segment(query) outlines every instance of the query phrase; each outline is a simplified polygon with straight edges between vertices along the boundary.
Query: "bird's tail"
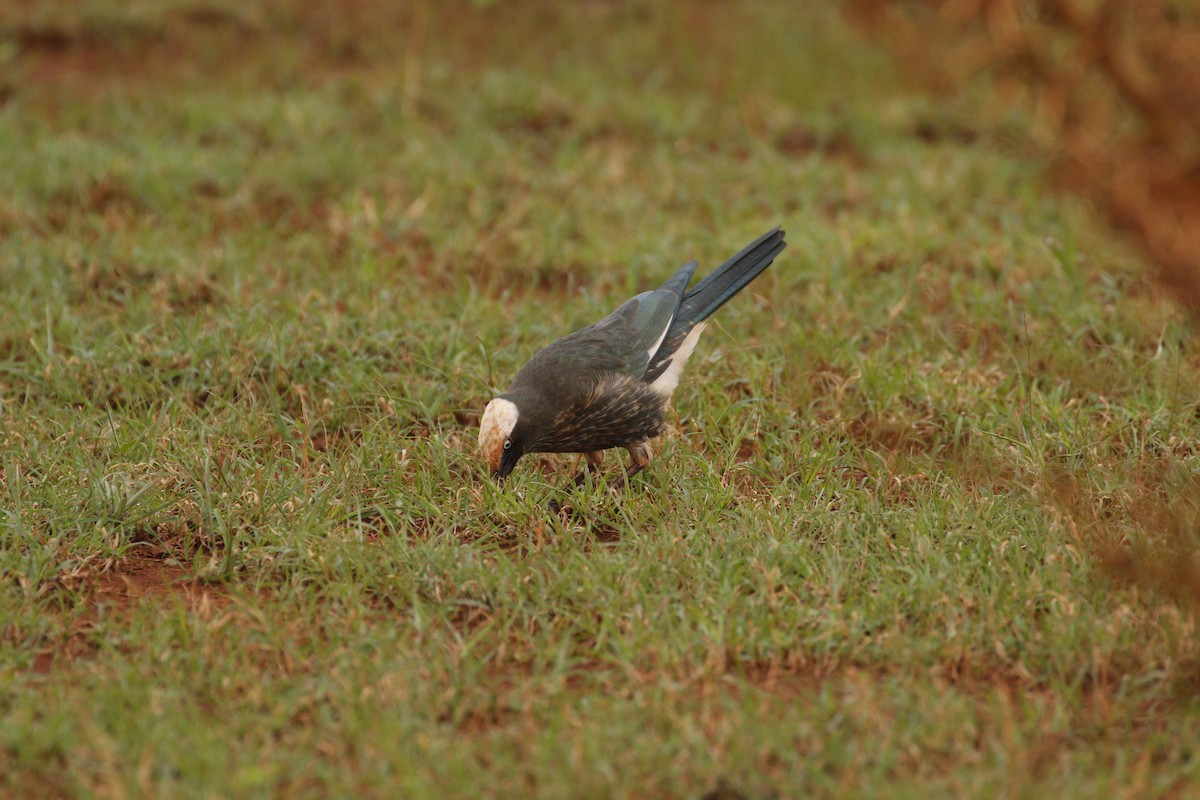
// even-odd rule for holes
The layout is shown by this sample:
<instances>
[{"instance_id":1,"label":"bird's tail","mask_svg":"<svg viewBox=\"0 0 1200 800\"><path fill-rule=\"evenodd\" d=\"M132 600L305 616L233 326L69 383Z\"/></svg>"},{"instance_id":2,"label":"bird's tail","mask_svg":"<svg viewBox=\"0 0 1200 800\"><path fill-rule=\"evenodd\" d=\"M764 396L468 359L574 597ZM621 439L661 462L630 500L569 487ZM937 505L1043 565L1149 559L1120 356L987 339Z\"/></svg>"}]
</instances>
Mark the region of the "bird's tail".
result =
<instances>
[{"instance_id":1,"label":"bird's tail","mask_svg":"<svg viewBox=\"0 0 1200 800\"><path fill-rule=\"evenodd\" d=\"M745 247L708 275L685 294L676 319L698 323L704 321L766 269L786 246L784 239L785 232L777 226Z\"/></svg>"}]
</instances>

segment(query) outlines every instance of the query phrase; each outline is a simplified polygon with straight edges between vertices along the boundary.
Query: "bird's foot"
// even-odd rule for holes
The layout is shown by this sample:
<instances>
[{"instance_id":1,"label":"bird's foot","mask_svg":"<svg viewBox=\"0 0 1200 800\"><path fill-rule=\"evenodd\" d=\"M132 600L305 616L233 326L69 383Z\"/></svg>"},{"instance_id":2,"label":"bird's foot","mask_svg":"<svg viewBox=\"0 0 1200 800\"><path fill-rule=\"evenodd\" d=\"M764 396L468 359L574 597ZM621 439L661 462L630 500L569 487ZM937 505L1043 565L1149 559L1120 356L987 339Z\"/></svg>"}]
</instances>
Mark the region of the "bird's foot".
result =
<instances>
[{"instance_id":1,"label":"bird's foot","mask_svg":"<svg viewBox=\"0 0 1200 800\"><path fill-rule=\"evenodd\" d=\"M648 466L652 458L652 452L649 440L645 440L625 447L630 455L630 465L625 469L624 473L619 475L613 480L611 485L616 489L623 489L633 477Z\"/></svg>"},{"instance_id":2,"label":"bird's foot","mask_svg":"<svg viewBox=\"0 0 1200 800\"><path fill-rule=\"evenodd\" d=\"M610 490L619 491L627 487L633 477L645 468L646 464L634 464L629 467L623 472L614 477L610 483Z\"/></svg>"}]
</instances>

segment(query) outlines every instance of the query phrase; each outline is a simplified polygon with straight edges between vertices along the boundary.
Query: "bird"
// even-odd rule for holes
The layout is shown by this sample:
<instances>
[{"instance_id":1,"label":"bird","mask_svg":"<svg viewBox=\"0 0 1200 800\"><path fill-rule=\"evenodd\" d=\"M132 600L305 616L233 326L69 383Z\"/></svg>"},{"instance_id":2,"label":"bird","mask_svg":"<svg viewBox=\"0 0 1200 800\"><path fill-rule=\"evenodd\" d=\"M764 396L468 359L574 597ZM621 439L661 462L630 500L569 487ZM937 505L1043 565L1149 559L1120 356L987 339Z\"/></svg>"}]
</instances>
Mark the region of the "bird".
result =
<instances>
[{"instance_id":1,"label":"bird","mask_svg":"<svg viewBox=\"0 0 1200 800\"><path fill-rule=\"evenodd\" d=\"M761 274L786 247L784 230L777 226L749 244L688 290L698 264L690 260L659 288L635 295L599 321L554 341L537 352L516 374L508 390L489 401L480 419L479 446L492 478L502 483L527 453L582 453L586 467L575 476L576 485L585 482L589 473L601 473L605 450L617 448L627 449L631 464L610 484L617 489L649 464L653 456L651 441L662 433L671 398L710 316Z\"/></svg>"}]
</instances>

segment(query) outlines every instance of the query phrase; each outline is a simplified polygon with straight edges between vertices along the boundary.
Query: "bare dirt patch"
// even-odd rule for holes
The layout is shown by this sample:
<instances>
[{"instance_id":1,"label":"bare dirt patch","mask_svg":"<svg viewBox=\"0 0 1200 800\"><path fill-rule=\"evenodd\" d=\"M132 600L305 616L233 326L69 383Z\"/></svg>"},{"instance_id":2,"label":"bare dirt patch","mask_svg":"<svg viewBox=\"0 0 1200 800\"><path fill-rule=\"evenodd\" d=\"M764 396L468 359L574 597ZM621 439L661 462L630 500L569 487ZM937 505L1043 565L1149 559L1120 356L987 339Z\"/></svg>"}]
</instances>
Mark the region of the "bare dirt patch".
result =
<instances>
[{"instance_id":1,"label":"bare dirt patch","mask_svg":"<svg viewBox=\"0 0 1200 800\"><path fill-rule=\"evenodd\" d=\"M190 609L223 604L227 601L227 591L223 585L198 581L192 573L177 564L152 557L136 557L126 559L120 567L100 576L89 599L95 604L108 602L118 607L127 608L147 598L160 598L181 597Z\"/></svg>"},{"instance_id":2,"label":"bare dirt patch","mask_svg":"<svg viewBox=\"0 0 1200 800\"><path fill-rule=\"evenodd\" d=\"M213 616L229 602L229 591L226 585L199 580L189 571L175 562L151 555L134 555L119 561L111 569L78 586L79 599L75 606L78 610L66 625L64 635L35 654L32 669L35 673L46 674L58 663L91 656L97 649L91 637L103 613L107 619L127 619L138 606L148 602L165 603L181 601L190 613L206 618Z\"/></svg>"}]
</instances>

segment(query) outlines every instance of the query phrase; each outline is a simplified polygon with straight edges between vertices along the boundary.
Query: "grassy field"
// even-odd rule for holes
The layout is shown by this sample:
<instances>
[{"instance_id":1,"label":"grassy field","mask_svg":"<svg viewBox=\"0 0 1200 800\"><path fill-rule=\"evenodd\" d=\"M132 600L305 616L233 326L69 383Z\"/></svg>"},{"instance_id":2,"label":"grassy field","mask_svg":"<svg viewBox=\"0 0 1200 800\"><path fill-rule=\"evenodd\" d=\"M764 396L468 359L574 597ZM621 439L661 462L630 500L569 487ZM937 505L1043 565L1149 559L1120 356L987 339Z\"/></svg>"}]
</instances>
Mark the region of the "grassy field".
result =
<instances>
[{"instance_id":1,"label":"grassy field","mask_svg":"<svg viewBox=\"0 0 1200 800\"><path fill-rule=\"evenodd\" d=\"M1200 650L1189 592L1196 584L1200 354L1195 328L1155 291L1128 250L1043 186L1018 118L993 123L913 97L884 60L825 7L744 2L448 4L62 0L0 7L0 794L9 797L698 797L927 796L1172 797L1200 792ZM537 347L598 317L695 256L704 271L774 224L788 229L790 249L716 318L685 375L656 461L618 498L601 485L568 490L571 457L527 458L502 490L488 482L474 448L480 410ZM544 510L552 497L576 507L570 520Z\"/></svg>"}]
</instances>

